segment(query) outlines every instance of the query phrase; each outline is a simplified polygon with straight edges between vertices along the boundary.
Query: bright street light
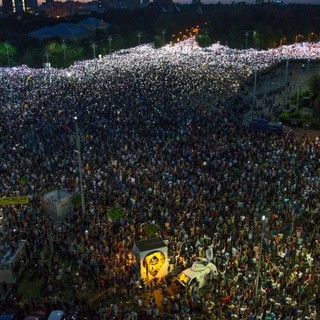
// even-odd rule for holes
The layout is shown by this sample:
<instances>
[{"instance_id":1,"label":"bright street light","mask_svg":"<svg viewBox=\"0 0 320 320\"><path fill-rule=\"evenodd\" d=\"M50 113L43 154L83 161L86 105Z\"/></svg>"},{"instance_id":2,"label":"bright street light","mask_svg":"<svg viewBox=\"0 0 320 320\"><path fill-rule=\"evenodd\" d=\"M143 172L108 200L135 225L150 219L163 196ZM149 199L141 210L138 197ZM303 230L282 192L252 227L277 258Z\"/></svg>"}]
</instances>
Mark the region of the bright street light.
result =
<instances>
[{"instance_id":1,"label":"bright street light","mask_svg":"<svg viewBox=\"0 0 320 320\"><path fill-rule=\"evenodd\" d=\"M260 277L261 266L262 256L263 246L264 234L265 230L266 216L264 215L263 214L261 218L262 224L262 228L260 245L259 252L259 257L257 273L256 280L255 289L255 293L254 300L256 306L258 300L258 296Z\"/></svg>"},{"instance_id":2,"label":"bright street light","mask_svg":"<svg viewBox=\"0 0 320 320\"><path fill-rule=\"evenodd\" d=\"M58 127L62 127L70 131L74 136L75 133L76 142L76 147L78 167L79 181L79 185L81 200L81 206L82 212L84 215L86 211L85 206L85 200L83 183L82 168L81 146L80 135L80 131L78 124L78 118L79 117L75 116L71 119L74 121L75 128L75 132L73 130L66 126L62 125L51 125L49 126ZM90 123L83 128L84 129L92 125L99 125L99 127L101 123L108 122L104 119L93 122L91 123Z\"/></svg>"},{"instance_id":3,"label":"bright street light","mask_svg":"<svg viewBox=\"0 0 320 320\"><path fill-rule=\"evenodd\" d=\"M295 38L295 42L296 44L299 40L299 39L303 38L303 35L299 34L298 35L297 34Z\"/></svg>"},{"instance_id":4,"label":"bright street light","mask_svg":"<svg viewBox=\"0 0 320 320\"><path fill-rule=\"evenodd\" d=\"M280 41L280 45L278 46L282 47L282 46L286 40L286 37L282 37Z\"/></svg>"},{"instance_id":5,"label":"bright street light","mask_svg":"<svg viewBox=\"0 0 320 320\"><path fill-rule=\"evenodd\" d=\"M137 35L138 39L138 44L140 47L141 41L142 33L140 32L139 31Z\"/></svg>"},{"instance_id":6,"label":"bright street light","mask_svg":"<svg viewBox=\"0 0 320 320\"><path fill-rule=\"evenodd\" d=\"M248 38L250 34L251 31L244 31L245 37L245 49L249 48L248 47Z\"/></svg>"},{"instance_id":7,"label":"bright street light","mask_svg":"<svg viewBox=\"0 0 320 320\"><path fill-rule=\"evenodd\" d=\"M91 46L93 50L93 58L96 59L96 42L92 42L91 45Z\"/></svg>"}]
</instances>

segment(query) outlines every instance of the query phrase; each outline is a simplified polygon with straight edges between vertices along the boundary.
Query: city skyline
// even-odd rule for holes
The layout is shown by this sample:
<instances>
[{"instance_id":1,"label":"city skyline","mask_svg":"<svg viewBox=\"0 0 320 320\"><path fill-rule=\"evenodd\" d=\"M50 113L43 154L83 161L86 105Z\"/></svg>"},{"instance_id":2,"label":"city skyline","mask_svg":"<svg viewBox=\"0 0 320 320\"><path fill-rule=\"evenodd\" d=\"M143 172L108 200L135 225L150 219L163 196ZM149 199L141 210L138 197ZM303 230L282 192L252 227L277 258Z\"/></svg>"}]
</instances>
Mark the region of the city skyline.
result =
<instances>
[{"instance_id":1,"label":"city skyline","mask_svg":"<svg viewBox=\"0 0 320 320\"><path fill-rule=\"evenodd\" d=\"M236 3L243 2L247 3L248 4L253 4L257 1L255 0L243 0L245 1L237 0L202 0L200 1L204 4L216 4L220 2L220 3L225 4L230 4L234 2ZM320 5L320 0L284 0L284 4L296 3L299 4L311 4ZM174 0L173 2L185 4L190 3L192 3L192 0ZM40 5L46 1L44 0L38 0L38 4ZM90 1L84 0L75 0L74 1L84 2L88 2ZM64 2L67 0L54 0L57 1ZM2 6L2 0L0 0L0 6Z\"/></svg>"},{"instance_id":2,"label":"city skyline","mask_svg":"<svg viewBox=\"0 0 320 320\"><path fill-rule=\"evenodd\" d=\"M225 4L230 4L233 2L239 3L240 2L245 2L249 4L253 4L257 1L255 0L243 0L245 1L237 0L202 0L200 1L204 4L208 4L211 3L216 4L219 2ZM320 0L284 0L284 4L294 3L305 4L315 4L320 5ZM181 3L190 3L193 1L191 0L174 0L174 2Z\"/></svg>"}]
</instances>

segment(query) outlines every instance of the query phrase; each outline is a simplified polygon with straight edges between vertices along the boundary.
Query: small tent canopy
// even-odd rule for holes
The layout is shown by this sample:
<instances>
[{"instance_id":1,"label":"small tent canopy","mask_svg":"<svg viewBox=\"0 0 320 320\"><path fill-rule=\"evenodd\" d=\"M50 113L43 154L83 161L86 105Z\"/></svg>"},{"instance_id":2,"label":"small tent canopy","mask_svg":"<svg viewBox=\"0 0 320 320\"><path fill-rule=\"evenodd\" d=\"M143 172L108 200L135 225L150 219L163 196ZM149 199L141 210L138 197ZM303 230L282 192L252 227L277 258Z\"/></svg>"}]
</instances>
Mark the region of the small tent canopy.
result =
<instances>
[{"instance_id":1,"label":"small tent canopy","mask_svg":"<svg viewBox=\"0 0 320 320\"><path fill-rule=\"evenodd\" d=\"M54 190L52 191L47 193L43 196L43 200L42 204L44 209L46 212L53 220L57 218L66 216L67 215L71 214L71 213L73 209L73 201L72 203L73 198L72 194L62 190Z\"/></svg>"}]
</instances>

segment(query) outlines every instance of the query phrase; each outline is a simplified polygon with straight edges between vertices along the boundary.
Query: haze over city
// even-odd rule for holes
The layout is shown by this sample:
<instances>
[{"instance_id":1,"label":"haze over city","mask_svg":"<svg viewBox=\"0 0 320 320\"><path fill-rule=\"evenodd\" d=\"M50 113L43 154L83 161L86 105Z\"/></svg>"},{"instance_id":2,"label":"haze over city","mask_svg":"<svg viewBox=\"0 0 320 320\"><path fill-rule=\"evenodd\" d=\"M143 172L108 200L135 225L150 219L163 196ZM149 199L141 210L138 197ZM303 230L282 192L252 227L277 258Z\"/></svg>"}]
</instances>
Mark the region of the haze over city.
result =
<instances>
[{"instance_id":1,"label":"haze over city","mask_svg":"<svg viewBox=\"0 0 320 320\"><path fill-rule=\"evenodd\" d=\"M255 0L248 0L244 1L236 0L237 1L231 0L202 0L201 2L204 4L208 4L213 3L211 4L216 4L219 2L223 4L230 4L233 2L239 3L240 2L245 2L249 4L254 4L255 2ZM320 0L284 0L284 4L294 3L305 4L311 4L320 5ZM189 0L176 0L173 2L182 3L190 3L193 1ZM42 0L38 0L38 3L41 4L46 1ZM2 6L2 0L0 0L0 6ZM86 2L88 1L84 1L82 2ZM63 3L64 0L62 0Z\"/></svg>"},{"instance_id":2,"label":"haze over city","mask_svg":"<svg viewBox=\"0 0 320 320\"><path fill-rule=\"evenodd\" d=\"M249 4L253 4L257 1L253 0L248 0L244 1L236 0L237 1L229 0L202 0L201 2L205 4L210 3L211 3L215 4L219 2L223 4L230 4L233 2L237 3L241 2L245 2ZM319 5L320 4L320 0L284 0L284 4L294 3L305 4L315 4ZM173 2L184 3L188 3L192 1L177 0Z\"/></svg>"}]
</instances>

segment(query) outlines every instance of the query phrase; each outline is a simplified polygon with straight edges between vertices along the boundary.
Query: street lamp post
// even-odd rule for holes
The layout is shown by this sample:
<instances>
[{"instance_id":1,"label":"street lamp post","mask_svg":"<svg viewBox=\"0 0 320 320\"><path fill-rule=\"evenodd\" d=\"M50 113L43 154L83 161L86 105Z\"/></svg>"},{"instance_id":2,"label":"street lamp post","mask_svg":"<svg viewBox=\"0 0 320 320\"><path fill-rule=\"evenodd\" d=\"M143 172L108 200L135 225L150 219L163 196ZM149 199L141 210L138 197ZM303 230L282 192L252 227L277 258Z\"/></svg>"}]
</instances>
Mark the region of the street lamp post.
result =
<instances>
[{"instance_id":1,"label":"street lamp post","mask_svg":"<svg viewBox=\"0 0 320 320\"><path fill-rule=\"evenodd\" d=\"M295 42L296 44L299 40L299 39L303 37L301 34L299 34L295 36Z\"/></svg>"},{"instance_id":2,"label":"street lamp post","mask_svg":"<svg viewBox=\"0 0 320 320\"><path fill-rule=\"evenodd\" d=\"M299 108L299 104L300 92L300 86L298 86L297 93L297 108Z\"/></svg>"},{"instance_id":3,"label":"street lamp post","mask_svg":"<svg viewBox=\"0 0 320 320\"><path fill-rule=\"evenodd\" d=\"M286 64L285 75L284 88L285 92L284 90L285 94L285 105L287 102L287 94L288 94L287 90L287 86L288 72L289 63L289 59L287 57Z\"/></svg>"},{"instance_id":4,"label":"street lamp post","mask_svg":"<svg viewBox=\"0 0 320 320\"><path fill-rule=\"evenodd\" d=\"M286 62L285 77L284 86L286 89L287 83L288 73L289 59L287 59Z\"/></svg>"},{"instance_id":5,"label":"street lamp post","mask_svg":"<svg viewBox=\"0 0 320 320\"><path fill-rule=\"evenodd\" d=\"M248 47L248 39L250 32L251 31L245 31L245 49L249 48Z\"/></svg>"},{"instance_id":6,"label":"street lamp post","mask_svg":"<svg viewBox=\"0 0 320 320\"><path fill-rule=\"evenodd\" d=\"M280 41L280 45L279 45L281 48L284 42L285 40L286 42L286 37L282 37Z\"/></svg>"},{"instance_id":7,"label":"street lamp post","mask_svg":"<svg viewBox=\"0 0 320 320\"><path fill-rule=\"evenodd\" d=\"M175 41L175 36L173 33L171 37L171 42L170 42L172 46L174 45Z\"/></svg>"},{"instance_id":8,"label":"street lamp post","mask_svg":"<svg viewBox=\"0 0 320 320\"><path fill-rule=\"evenodd\" d=\"M309 33L308 37L308 41L311 42L312 42L312 41L314 38L314 33L312 32L310 33Z\"/></svg>"},{"instance_id":9,"label":"street lamp post","mask_svg":"<svg viewBox=\"0 0 320 320\"><path fill-rule=\"evenodd\" d=\"M93 50L93 58L96 59L96 44L94 41L91 45L91 46Z\"/></svg>"},{"instance_id":10,"label":"street lamp post","mask_svg":"<svg viewBox=\"0 0 320 320\"><path fill-rule=\"evenodd\" d=\"M142 33L140 32L137 33L138 40L138 44L140 47L141 41Z\"/></svg>"},{"instance_id":11,"label":"street lamp post","mask_svg":"<svg viewBox=\"0 0 320 320\"><path fill-rule=\"evenodd\" d=\"M79 180L80 189L81 201L82 213L85 214L85 203L83 186L82 173L82 169L81 150L80 137L79 133L79 129L77 121L77 117L74 117L75 126L76 134L76 143L78 158L78 162Z\"/></svg>"},{"instance_id":12,"label":"street lamp post","mask_svg":"<svg viewBox=\"0 0 320 320\"><path fill-rule=\"evenodd\" d=\"M263 245L264 235L265 229L266 217L264 214L261 219L262 221L262 228L260 245L259 252L259 257L257 273L256 279L255 290L255 297L254 295L255 305L256 305L258 301L258 296L260 277L261 265L262 257Z\"/></svg>"},{"instance_id":13,"label":"street lamp post","mask_svg":"<svg viewBox=\"0 0 320 320\"><path fill-rule=\"evenodd\" d=\"M299 107L299 102L301 91L301 86L308 80L304 80L300 82L297 84L297 107Z\"/></svg>"},{"instance_id":14,"label":"street lamp post","mask_svg":"<svg viewBox=\"0 0 320 320\"><path fill-rule=\"evenodd\" d=\"M253 94L254 98L254 107L256 103L256 94L257 78L257 68L255 68L254 73L254 90Z\"/></svg>"},{"instance_id":15,"label":"street lamp post","mask_svg":"<svg viewBox=\"0 0 320 320\"><path fill-rule=\"evenodd\" d=\"M64 67L66 67L66 44L63 40L62 45L63 51L64 63Z\"/></svg>"},{"instance_id":16,"label":"street lamp post","mask_svg":"<svg viewBox=\"0 0 320 320\"><path fill-rule=\"evenodd\" d=\"M100 127L102 123L108 123L106 119L101 119L97 121L88 124L83 128L79 129L77 116L76 116L74 117L73 118L75 127L75 131L74 131L68 127L63 125L50 125L48 126L55 127L61 127L68 130L73 136L75 135L76 148L77 156L78 167L79 179L79 185L81 200L81 206L82 212L84 215L86 211L85 204L85 200L83 183L82 168L81 146L80 136L80 132L83 132L83 130L90 126L94 125Z\"/></svg>"},{"instance_id":17,"label":"street lamp post","mask_svg":"<svg viewBox=\"0 0 320 320\"><path fill-rule=\"evenodd\" d=\"M111 54L111 48L112 36L110 36L108 37L109 47L109 54Z\"/></svg>"},{"instance_id":18,"label":"street lamp post","mask_svg":"<svg viewBox=\"0 0 320 320\"><path fill-rule=\"evenodd\" d=\"M165 37L166 31L164 28L162 31L162 37L163 47L165 44Z\"/></svg>"},{"instance_id":19,"label":"street lamp post","mask_svg":"<svg viewBox=\"0 0 320 320\"><path fill-rule=\"evenodd\" d=\"M47 47L46 50L46 62L49 63L49 51Z\"/></svg>"},{"instance_id":20,"label":"street lamp post","mask_svg":"<svg viewBox=\"0 0 320 320\"><path fill-rule=\"evenodd\" d=\"M45 67L47 68L49 77L49 81L50 85L52 81L51 78L51 73L50 71L51 65L49 61L49 51L47 47L46 50L46 62Z\"/></svg>"}]
</instances>

